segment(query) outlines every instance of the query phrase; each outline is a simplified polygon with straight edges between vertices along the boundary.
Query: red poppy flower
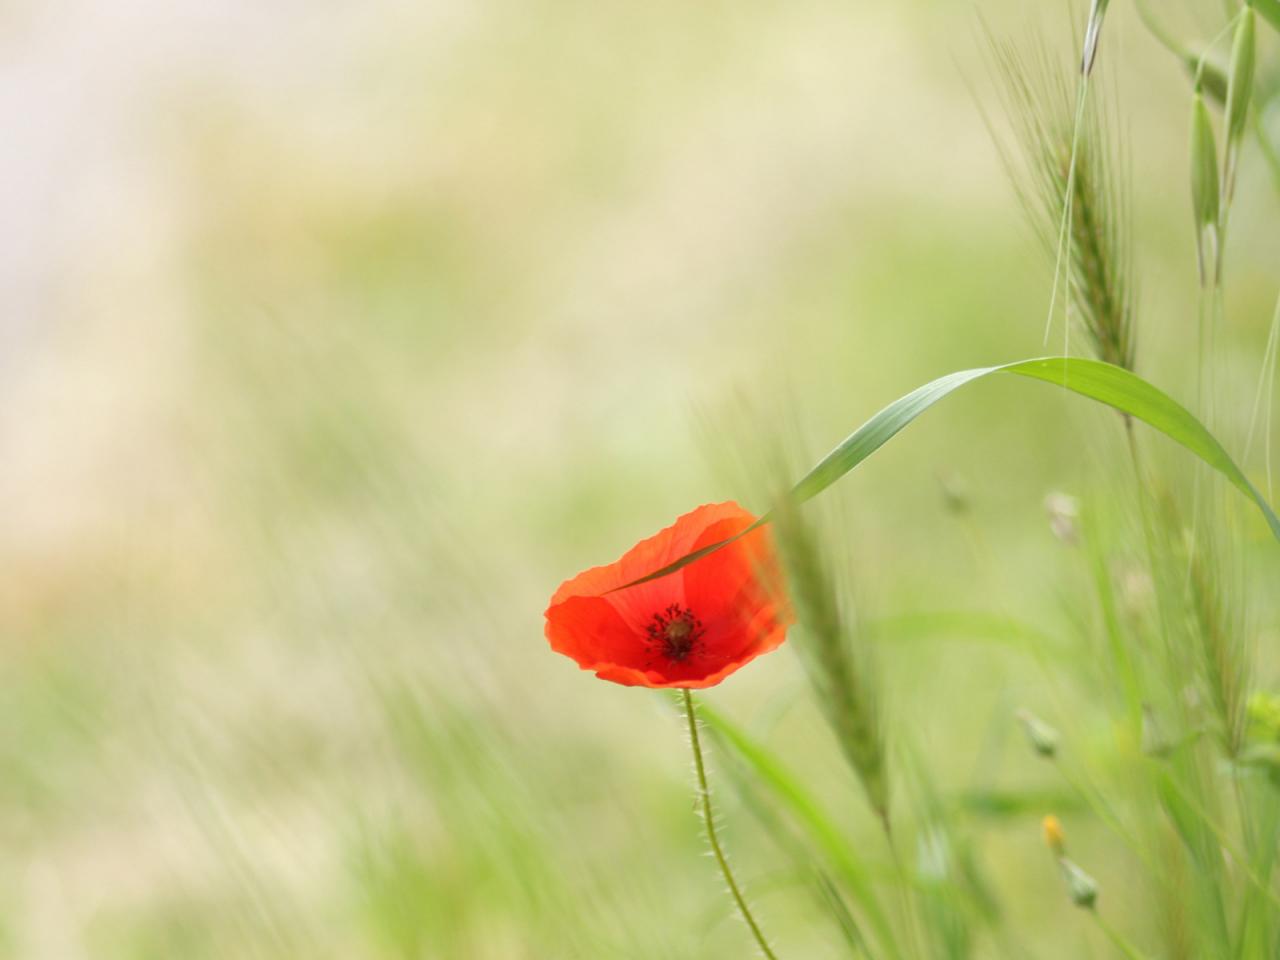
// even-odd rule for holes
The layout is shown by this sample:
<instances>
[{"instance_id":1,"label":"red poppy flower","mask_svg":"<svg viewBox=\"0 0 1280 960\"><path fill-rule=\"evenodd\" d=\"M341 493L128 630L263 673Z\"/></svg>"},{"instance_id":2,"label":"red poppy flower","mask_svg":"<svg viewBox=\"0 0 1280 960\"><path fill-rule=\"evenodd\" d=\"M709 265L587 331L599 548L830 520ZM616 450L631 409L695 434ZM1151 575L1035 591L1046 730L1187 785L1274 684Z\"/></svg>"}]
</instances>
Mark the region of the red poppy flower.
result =
<instances>
[{"instance_id":1,"label":"red poppy flower","mask_svg":"<svg viewBox=\"0 0 1280 960\"><path fill-rule=\"evenodd\" d=\"M756 518L733 502L698 507L653 537L638 543L617 562L585 571L560 586L547 609L545 633L553 649L607 680L631 686L698 688L713 686L754 658L781 645L792 617L782 592L778 565L767 530L763 526L664 577L618 589L699 549L736 535L754 523Z\"/></svg>"}]
</instances>

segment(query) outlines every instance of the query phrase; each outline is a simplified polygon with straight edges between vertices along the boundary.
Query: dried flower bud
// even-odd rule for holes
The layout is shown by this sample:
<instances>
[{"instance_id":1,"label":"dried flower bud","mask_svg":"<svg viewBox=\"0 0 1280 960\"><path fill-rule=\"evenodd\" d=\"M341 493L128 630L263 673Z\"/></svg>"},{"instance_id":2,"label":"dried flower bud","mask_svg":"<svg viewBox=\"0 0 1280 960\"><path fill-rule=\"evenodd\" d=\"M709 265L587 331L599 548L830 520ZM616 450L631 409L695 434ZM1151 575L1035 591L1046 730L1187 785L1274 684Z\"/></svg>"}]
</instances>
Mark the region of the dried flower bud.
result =
<instances>
[{"instance_id":1,"label":"dried flower bud","mask_svg":"<svg viewBox=\"0 0 1280 960\"><path fill-rule=\"evenodd\" d=\"M1060 861L1069 895L1076 906L1087 909L1092 909L1096 903L1098 892L1098 887L1095 880L1072 861L1064 857Z\"/></svg>"},{"instance_id":2,"label":"dried flower bud","mask_svg":"<svg viewBox=\"0 0 1280 960\"><path fill-rule=\"evenodd\" d=\"M1062 492L1052 492L1044 499L1044 506L1049 518L1050 529L1059 540L1070 545L1075 545L1079 539L1078 523L1079 505L1075 498Z\"/></svg>"},{"instance_id":3,"label":"dried flower bud","mask_svg":"<svg viewBox=\"0 0 1280 960\"><path fill-rule=\"evenodd\" d=\"M1018 711L1016 715L1023 727L1028 739L1036 753L1041 756L1050 758L1055 756L1059 740L1058 732L1052 727L1027 710L1023 709Z\"/></svg>"},{"instance_id":4,"label":"dried flower bud","mask_svg":"<svg viewBox=\"0 0 1280 960\"><path fill-rule=\"evenodd\" d=\"M1119 591L1122 604L1128 614L1138 614L1150 609L1155 596L1154 582L1151 577L1144 569L1135 566L1122 569L1119 578Z\"/></svg>"},{"instance_id":5,"label":"dried flower bud","mask_svg":"<svg viewBox=\"0 0 1280 960\"><path fill-rule=\"evenodd\" d=\"M1056 857L1061 858L1065 855L1065 836L1061 823L1057 817L1051 814L1044 817L1042 821L1042 832L1045 844Z\"/></svg>"}]
</instances>

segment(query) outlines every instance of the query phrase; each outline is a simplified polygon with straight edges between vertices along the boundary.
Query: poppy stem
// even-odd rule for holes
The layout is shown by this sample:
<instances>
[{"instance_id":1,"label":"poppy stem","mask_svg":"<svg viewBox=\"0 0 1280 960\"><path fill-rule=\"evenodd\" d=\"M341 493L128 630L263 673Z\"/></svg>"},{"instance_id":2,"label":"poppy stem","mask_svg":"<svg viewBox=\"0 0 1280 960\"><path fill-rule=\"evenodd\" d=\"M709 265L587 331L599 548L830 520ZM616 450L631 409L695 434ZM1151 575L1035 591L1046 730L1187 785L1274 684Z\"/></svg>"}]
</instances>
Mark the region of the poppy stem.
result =
<instances>
[{"instance_id":1,"label":"poppy stem","mask_svg":"<svg viewBox=\"0 0 1280 960\"><path fill-rule=\"evenodd\" d=\"M698 787L698 797L709 843L725 880L743 918L750 929L763 955L770 960L777 960L752 914L729 866L717 836L703 754L701 748L694 700L688 688L682 690L684 707L689 726L689 734L694 758Z\"/></svg>"}]
</instances>

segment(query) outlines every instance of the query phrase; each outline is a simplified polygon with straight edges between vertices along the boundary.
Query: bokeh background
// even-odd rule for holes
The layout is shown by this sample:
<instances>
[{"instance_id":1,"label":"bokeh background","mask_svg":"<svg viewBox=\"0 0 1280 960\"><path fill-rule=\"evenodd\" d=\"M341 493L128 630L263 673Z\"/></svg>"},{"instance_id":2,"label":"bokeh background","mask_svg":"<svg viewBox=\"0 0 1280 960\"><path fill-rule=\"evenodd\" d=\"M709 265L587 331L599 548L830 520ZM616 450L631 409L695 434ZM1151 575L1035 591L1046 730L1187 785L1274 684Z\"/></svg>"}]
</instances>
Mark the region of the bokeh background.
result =
<instances>
[{"instance_id":1,"label":"bokeh background","mask_svg":"<svg viewBox=\"0 0 1280 960\"><path fill-rule=\"evenodd\" d=\"M982 114L1001 128L981 31L1071 48L1067 8L1026 3L478 0L363 3L11 0L0 5L0 833L0 955L18 958L743 958L749 946L698 836L684 733L667 696L603 684L546 648L541 611L560 580L615 556L699 502L752 497L717 469L724 435L786 420L792 445L815 457L894 396L953 369L1040 354L1051 270L1023 218ZM1088 618L1061 601L1088 573L1045 522L1044 497L1124 481L1114 417L1035 384L987 382L943 405L832 491L860 611L871 622L958 610L1017 616L1065 644L1081 642ZM974 631L882 643L886 702L899 736L960 805L1012 939L978 943L978 955L1102 957L1108 948L1070 906L1038 835L1038 816L1057 811L1118 917L1139 939L1149 918L1124 918L1135 868L1023 744L1011 714L1029 705L1071 730L1106 763L1107 727L1055 712L1034 656ZM1189 95L1182 72L1119 2L1107 26L1100 74L1127 133L1136 221L1140 370L1177 396L1191 398L1196 284L1184 154ZM782 752L877 862L875 825L784 648L708 694L708 700ZM1251 402L1280 263L1276 195L1257 156L1247 155L1234 227L1223 383ZM837 939L726 777L713 780L733 857L765 924L786 957L836 957ZM1190 40L1213 21L1187 2L1170 19ZM1277 637L1265 589L1253 623L1263 641ZM1238 451L1244 422L1229 416L1223 431Z\"/></svg>"}]
</instances>

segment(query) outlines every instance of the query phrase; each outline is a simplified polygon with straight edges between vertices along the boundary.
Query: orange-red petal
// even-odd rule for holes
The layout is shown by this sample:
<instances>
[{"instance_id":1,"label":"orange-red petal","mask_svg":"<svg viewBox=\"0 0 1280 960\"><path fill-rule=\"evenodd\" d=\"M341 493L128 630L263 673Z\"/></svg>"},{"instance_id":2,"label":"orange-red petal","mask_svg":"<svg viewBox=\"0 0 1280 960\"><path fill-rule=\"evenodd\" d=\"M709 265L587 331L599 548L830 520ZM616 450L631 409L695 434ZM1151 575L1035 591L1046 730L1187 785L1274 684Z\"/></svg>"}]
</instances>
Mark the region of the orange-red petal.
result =
<instances>
[{"instance_id":1,"label":"orange-red petal","mask_svg":"<svg viewBox=\"0 0 1280 960\"><path fill-rule=\"evenodd\" d=\"M721 520L746 518L748 523L755 520L753 516L731 501L717 504L703 505L679 517L674 523L653 536L639 542L613 563L590 568L561 584L551 599L552 606L570 596L599 596L646 575L692 552L694 544L706 528Z\"/></svg>"}]
</instances>

